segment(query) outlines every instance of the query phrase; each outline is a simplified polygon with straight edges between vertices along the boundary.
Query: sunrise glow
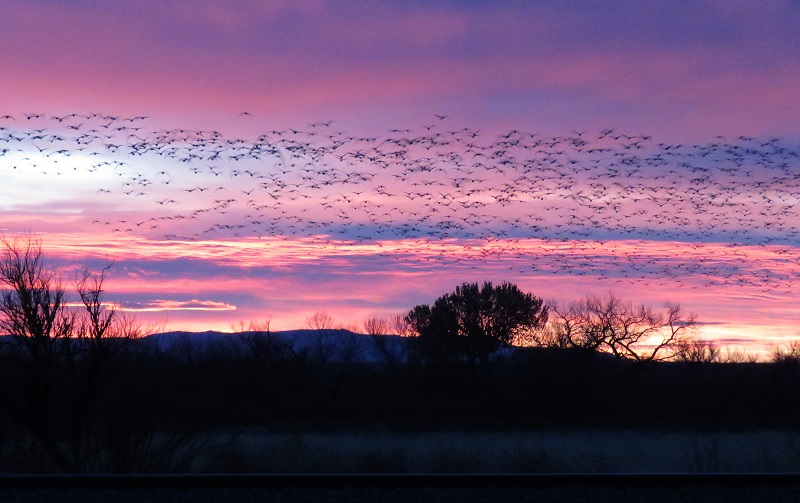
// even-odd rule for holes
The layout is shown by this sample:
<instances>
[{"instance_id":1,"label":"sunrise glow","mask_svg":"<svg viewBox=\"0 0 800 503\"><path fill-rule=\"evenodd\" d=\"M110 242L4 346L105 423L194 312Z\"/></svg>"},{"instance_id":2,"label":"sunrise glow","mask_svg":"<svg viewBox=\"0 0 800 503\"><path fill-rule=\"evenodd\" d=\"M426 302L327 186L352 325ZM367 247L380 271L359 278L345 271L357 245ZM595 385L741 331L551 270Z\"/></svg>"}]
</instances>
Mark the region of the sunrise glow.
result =
<instances>
[{"instance_id":1,"label":"sunrise glow","mask_svg":"<svg viewBox=\"0 0 800 503\"><path fill-rule=\"evenodd\" d=\"M325 310L344 326L358 328L367 317L399 314L464 282L509 281L552 302L566 303L585 295L611 293L656 307L677 302L698 316L702 338L760 353L799 337L800 309L794 299L800 280L800 146L796 119L800 116L796 22L800 19L797 3L776 0L756 5L703 1L696 7L633 8L631 1L600 7L469 4L337 6L335 2L196 2L192 9L153 1L120 6L54 2L5 2L0 43L19 50L4 52L0 112L0 234L8 238L31 235L40 240L48 260L67 275L113 263L106 286L110 302L172 330L227 330L245 320L270 320L273 329L303 328L309 315Z\"/></svg>"}]
</instances>

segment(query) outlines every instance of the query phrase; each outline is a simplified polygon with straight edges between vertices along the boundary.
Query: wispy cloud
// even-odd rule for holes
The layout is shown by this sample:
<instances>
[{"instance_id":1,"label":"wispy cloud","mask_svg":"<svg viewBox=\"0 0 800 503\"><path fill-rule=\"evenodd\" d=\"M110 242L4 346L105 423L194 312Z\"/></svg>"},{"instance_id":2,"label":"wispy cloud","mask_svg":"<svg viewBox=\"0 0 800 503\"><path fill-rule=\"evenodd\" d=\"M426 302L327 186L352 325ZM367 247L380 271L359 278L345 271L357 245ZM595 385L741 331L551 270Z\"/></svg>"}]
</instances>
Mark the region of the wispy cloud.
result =
<instances>
[{"instance_id":1,"label":"wispy cloud","mask_svg":"<svg viewBox=\"0 0 800 503\"><path fill-rule=\"evenodd\" d=\"M407 2L203 0L189 4L151 0L122 3L7 0L0 21L1 87L0 125L0 234L32 232L41 236L49 257L68 271L116 260L106 293L128 309L165 317L176 327L221 328L235 315L246 319L273 316L274 327L297 328L312 311L325 308L347 321L400 310L431 300L463 281L511 280L540 296L564 300L611 289L642 302L680 301L703 318L727 323L703 327L721 339L740 328L787 337L800 316L790 300L798 282L800 219L797 131L800 62L797 2L779 0L670 2L623 0L616 2ZM582 144L591 135L610 128L615 132ZM310 122L334 120L324 128Z\"/></svg>"},{"instance_id":2,"label":"wispy cloud","mask_svg":"<svg viewBox=\"0 0 800 503\"><path fill-rule=\"evenodd\" d=\"M214 301L193 299L188 301L164 300L158 299L150 302L131 305L119 305L118 309L121 311L142 312L186 311L235 311L237 307L227 303Z\"/></svg>"}]
</instances>

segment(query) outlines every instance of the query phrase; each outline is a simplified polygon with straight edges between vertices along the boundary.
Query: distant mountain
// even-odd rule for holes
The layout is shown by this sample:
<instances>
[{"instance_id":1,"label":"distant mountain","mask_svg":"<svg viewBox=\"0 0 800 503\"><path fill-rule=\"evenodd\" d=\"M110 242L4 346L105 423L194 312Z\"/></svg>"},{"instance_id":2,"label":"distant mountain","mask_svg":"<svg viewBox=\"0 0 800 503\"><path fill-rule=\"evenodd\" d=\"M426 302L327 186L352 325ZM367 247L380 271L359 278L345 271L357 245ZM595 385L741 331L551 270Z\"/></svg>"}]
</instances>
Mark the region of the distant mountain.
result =
<instances>
[{"instance_id":1,"label":"distant mountain","mask_svg":"<svg viewBox=\"0 0 800 503\"><path fill-rule=\"evenodd\" d=\"M399 362L407 361L409 347L407 338L396 336L373 336L355 333L344 329L301 329L295 330L268 332L243 332L231 333L214 331L196 332L174 331L155 334L146 337L142 341L164 351L175 351L190 350L201 354L223 350L245 353L257 347L264 350L282 351L286 354L317 360L364 363Z\"/></svg>"},{"instance_id":2,"label":"distant mountain","mask_svg":"<svg viewBox=\"0 0 800 503\"><path fill-rule=\"evenodd\" d=\"M136 341L140 345L178 354L206 355L221 352L245 354L254 350L270 352L279 357L294 357L316 361L358 363L385 363L394 364L408 362L411 339L394 335L376 336L356 333L345 329L300 329L294 330L267 332L226 332L212 331L198 332L174 331L152 334ZM518 348L500 348L493 356L502 357L513 355ZM0 347L5 342L10 343L14 340L9 336L0 336Z\"/></svg>"}]
</instances>

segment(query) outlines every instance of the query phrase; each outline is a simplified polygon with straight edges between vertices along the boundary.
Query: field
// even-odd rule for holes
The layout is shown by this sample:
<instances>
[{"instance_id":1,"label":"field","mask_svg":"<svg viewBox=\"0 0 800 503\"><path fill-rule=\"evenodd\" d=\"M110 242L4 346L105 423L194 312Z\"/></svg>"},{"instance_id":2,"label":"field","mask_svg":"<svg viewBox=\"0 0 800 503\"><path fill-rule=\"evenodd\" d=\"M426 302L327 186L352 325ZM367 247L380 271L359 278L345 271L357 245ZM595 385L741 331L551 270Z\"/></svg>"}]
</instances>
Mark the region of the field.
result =
<instances>
[{"instance_id":1,"label":"field","mask_svg":"<svg viewBox=\"0 0 800 503\"><path fill-rule=\"evenodd\" d=\"M191 470L198 473L686 473L783 473L800 472L800 432L791 430L764 430L745 432L686 432L609 430L399 433L395 432L310 432L278 433L252 429L220 432L214 436L204 454L198 457Z\"/></svg>"}]
</instances>

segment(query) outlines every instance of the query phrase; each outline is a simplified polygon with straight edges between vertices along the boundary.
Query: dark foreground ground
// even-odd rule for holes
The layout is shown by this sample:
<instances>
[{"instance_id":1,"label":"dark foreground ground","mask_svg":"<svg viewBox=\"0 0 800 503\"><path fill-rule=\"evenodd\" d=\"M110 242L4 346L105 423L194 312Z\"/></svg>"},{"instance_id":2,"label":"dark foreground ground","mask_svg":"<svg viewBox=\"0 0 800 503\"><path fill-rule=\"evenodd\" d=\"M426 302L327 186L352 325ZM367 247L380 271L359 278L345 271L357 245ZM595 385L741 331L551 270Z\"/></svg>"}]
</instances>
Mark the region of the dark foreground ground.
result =
<instances>
[{"instance_id":1,"label":"dark foreground ground","mask_svg":"<svg viewBox=\"0 0 800 503\"><path fill-rule=\"evenodd\" d=\"M198 503L224 501L245 502L432 502L495 502L499 501L574 502L749 502L753 501L790 502L800 501L800 475L680 475L608 476L571 474L539 476L484 476L462 475L436 476L301 476L258 478L205 477L129 478L58 478L6 479L0 482L0 500L7 502L139 502L189 502Z\"/></svg>"},{"instance_id":2,"label":"dark foreground ground","mask_svg":"<svg viewBox=\"0 0 800 503\"><path fill-rule=\"evenodd\" d=\"M442 361L417 357L366 363L352 359L353 337L336 333L321 334L315 353L297 351L266 334L237 337L238 346L214 346L201 350L190 340L167 349L153 348L141 341L73 352L70 345L55 346L50 357L31 356L25 347L9 347L5 357L0 350L0 474L107 473L236 474L371 473L437 474L469 473L615 473L800 473L800 363L634 362L595 352L545 348L521 349L506 357L486 362Z\"/></svg>"},{"instance_id":3,"label":"dark foreground ground","mask_svg":"<svg viewBox=\"0 0 800 503\"><path fill-rule=\"evenodd\" d=\"M661 503L674 502L705 503L728 502L763 502L784 503L800 501L800 491L755 489L675 489L555 489L549 490L503 489L451 490L440 489L356 490L258 490L246 489L177 491L173 490L100 491L80 490L65 492L56 492L44 490L30 491L1 491L0 496L5 503L42 503L69 502L96 503L112 501L118 503L150 502L155 503L190 502L196 503L237 502L293 503L300 502L370 502L404 503L409 502L475 503L492 502L572 502L625 503L644 502Z\"/></svg>"}]
</instances>

